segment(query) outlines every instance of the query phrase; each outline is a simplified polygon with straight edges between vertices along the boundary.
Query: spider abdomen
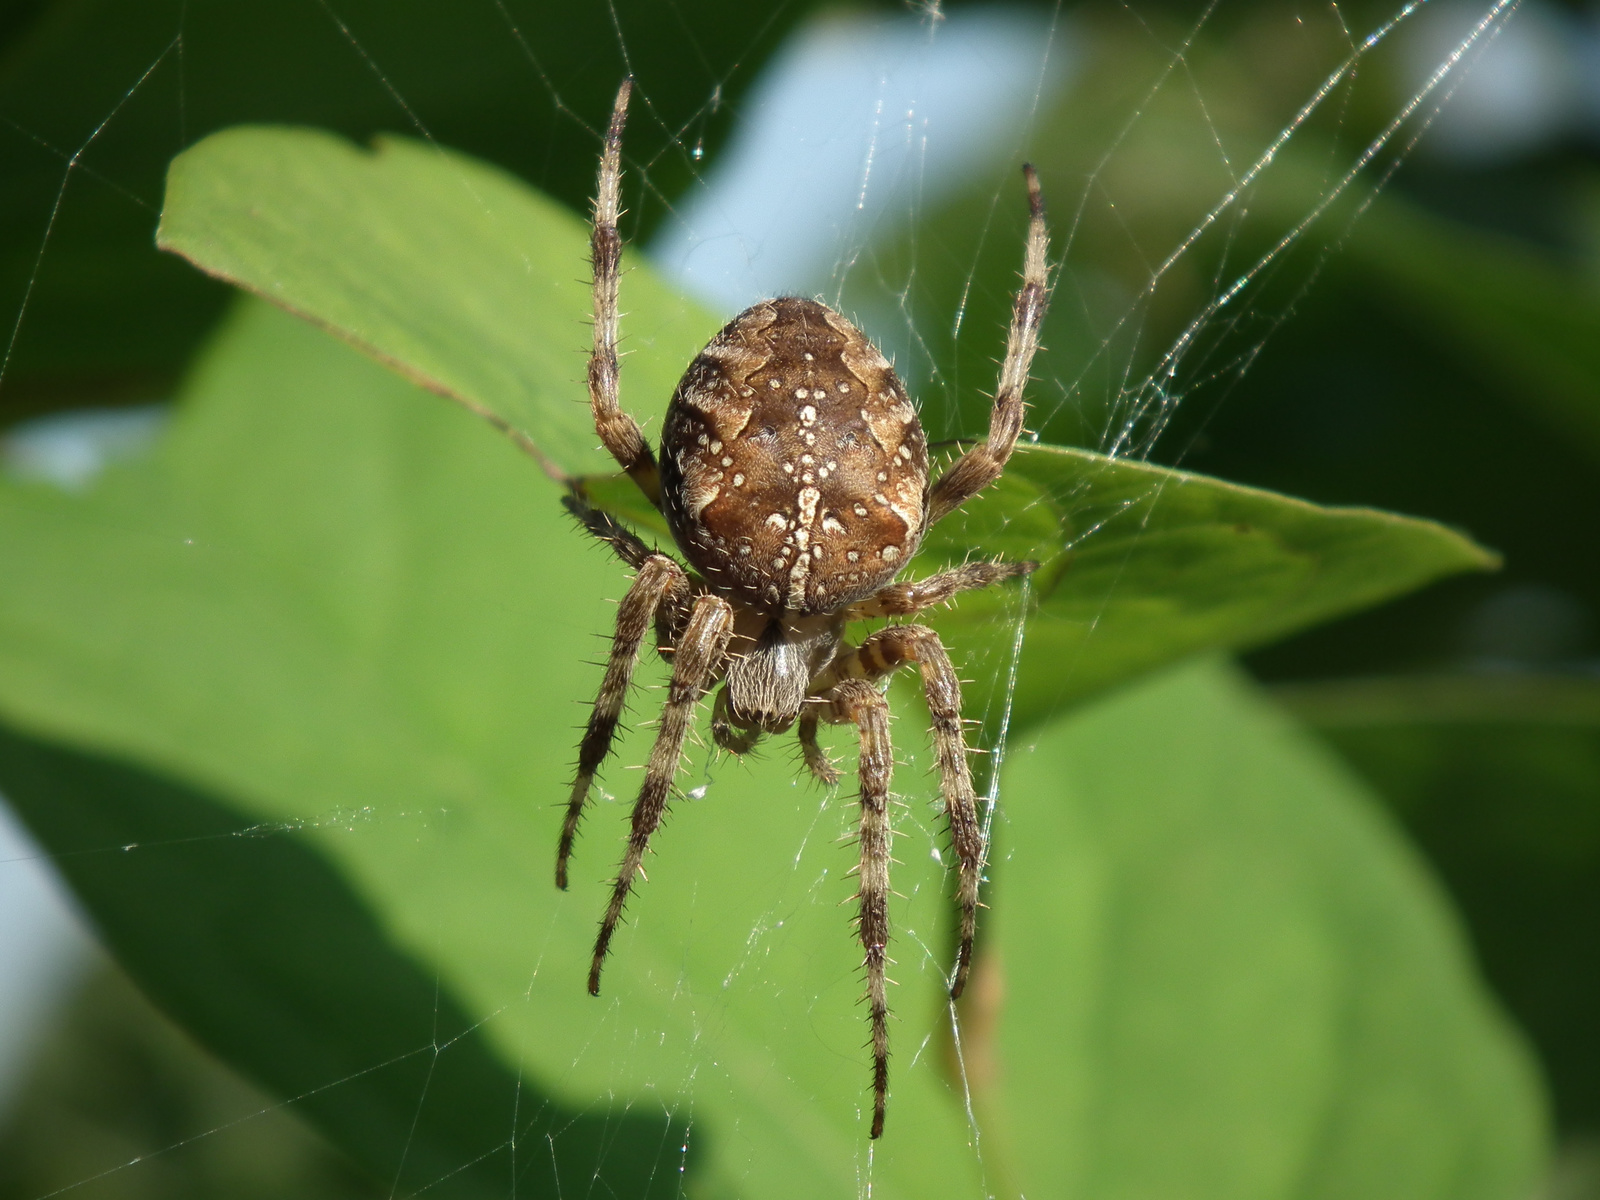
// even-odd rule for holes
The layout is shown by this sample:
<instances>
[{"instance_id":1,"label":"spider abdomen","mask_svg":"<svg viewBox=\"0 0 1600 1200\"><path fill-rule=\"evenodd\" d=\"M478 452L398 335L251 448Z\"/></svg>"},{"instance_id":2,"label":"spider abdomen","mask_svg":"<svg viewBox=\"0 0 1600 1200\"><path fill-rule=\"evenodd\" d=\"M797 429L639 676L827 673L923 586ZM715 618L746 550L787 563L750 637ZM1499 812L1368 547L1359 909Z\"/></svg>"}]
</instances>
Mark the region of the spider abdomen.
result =
<instances>
[{"instance_id":1,"label":"spider abdomen","mask_svg":"<svg viewBox=\"0 0 1600 1200\"><path fill-rule=\"evenodd\" d=\"M895 576L916 551L923 532L928 466L926 437L906 392L887 360L853 324L824 304L800 298L781 298L754 305L727 324L691 364L675 391L665 422L661 460L663 507L675 538L692 565L719 591L763 612L828 613L870 594Z\"/></svg>"}]
</instances>

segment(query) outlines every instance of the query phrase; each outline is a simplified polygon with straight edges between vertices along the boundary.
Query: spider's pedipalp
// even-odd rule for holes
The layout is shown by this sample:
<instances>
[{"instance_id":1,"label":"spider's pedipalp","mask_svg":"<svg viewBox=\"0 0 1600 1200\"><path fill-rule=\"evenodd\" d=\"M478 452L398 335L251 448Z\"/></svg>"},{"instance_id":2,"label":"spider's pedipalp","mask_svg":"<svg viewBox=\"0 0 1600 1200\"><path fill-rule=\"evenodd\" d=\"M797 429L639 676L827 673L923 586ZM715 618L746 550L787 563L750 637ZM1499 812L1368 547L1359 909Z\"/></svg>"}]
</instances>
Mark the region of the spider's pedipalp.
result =
<instances>
[{"instance_id":1,"label":"spider's pedipalp","mask_svg":"<svg viewBox=\"0 0 1600 1200\"><path fill-rule=\"evenodd\" d=\"M722 669L733 628L733 608L725 599L707 594L695 599L683 638L676 647L671 683L641 790L633 808L629 840L595 944L588 983L589 993L598 996L601 970L612 937L652 836L662 821L696 706Z\"/></svg>"},{"instance_id":2,"label":"spider's pedipalp","mask_svg":"<svg viewBox=\"0 0 1600 1200\"><path fill-rule=\"evenodd\" d=\"M728 691L724 686L718 693L713 707L712 726L713 739L718 747L736 755L743 755L750 752L760 740L763 731L759 728L746 728L738 725L732 717Z\"/></svg>"},{"instance_id":3,"label":"spider's pedipalp","mask_svg":"<svg viewBox=\"0 0 1600 1200\"><path fill-rule=\"evenodd\" d=\"M576 832L597 769L609 754L643 641L662 607L687 606L690 594L689 580L682 567L664 555L652 554L643 561L635 580L619 606L612 646L603 679L580 745L578 766L558 846L556 883L563 891L568 886L567 868Z\"/></svg>"},{"instance_id":4,"label":"spider's pedipalp","mask_svg":"<svg viewBox=\"0 0 1600 1200\"><path fill-rule=\"evenodd\" d=\"M798 725L798 738L804 762L813 777L826 786L835 786L839 781L840 775L818 741L818 730L820 719L820 708L814 704L807 704L803 710Z\"/></svg>"}]
</instances>

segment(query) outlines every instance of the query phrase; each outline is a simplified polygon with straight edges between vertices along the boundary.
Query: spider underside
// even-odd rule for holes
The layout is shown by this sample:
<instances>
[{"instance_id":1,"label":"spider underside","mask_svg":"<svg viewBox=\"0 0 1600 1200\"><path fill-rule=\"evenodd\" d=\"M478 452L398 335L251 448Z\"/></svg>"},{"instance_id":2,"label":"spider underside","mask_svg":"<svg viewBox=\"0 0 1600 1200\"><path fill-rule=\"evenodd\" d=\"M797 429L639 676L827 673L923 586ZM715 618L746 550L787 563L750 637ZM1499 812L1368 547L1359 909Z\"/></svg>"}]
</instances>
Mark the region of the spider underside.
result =
<instances>
[{"instance_id":1,"label":"spider underside","mask_svg":"<svg viewBox=\"0 0 1600 1200\"><path fill-rule=\"evenodd\" d=\"M932 525L999 478L1023 427L1024 389L1049 297L1046 228L1037 176L1025 166L1030 212L1023 270L986 437L930 484L927 444L915 409L888 361L852 323L820 302L792 297L759 302L732 320L691 363L670 400L659 463L618 399L619 149L632 82L625 80L616 98L600 165L592 238L594 340L587 383L601 443L663 514L690 570L574 496L567 503L583 526L637 572L621 603L605 673L586 729L559 845L556 880L564 889L573 842L595 773L608 754L642 646L654 628L657 649L672 665L671 681L631 823L628 844L597 935L587 986L597 995L603 962L652 835L661 823L698 704L716 685L712 737L723 750L744 754L763 736L795 727L808 770L826 785L840 778L817 742L819 722L855 725L860 739L859 910L874 1065L872 1139L883 1130L888 1078L887 995L891 750L888 702L877 685L901 666L915 662L923 678L945 811L958 864L959 950L949 994L958 998L969 975L984 847L963 733L959 681L936 632L917 624L888 625L852 648L842 638L850 621L907 616L1035 568L1033 563L971 562L917 581L894 582Z\"/></svg>"}]
</instances>

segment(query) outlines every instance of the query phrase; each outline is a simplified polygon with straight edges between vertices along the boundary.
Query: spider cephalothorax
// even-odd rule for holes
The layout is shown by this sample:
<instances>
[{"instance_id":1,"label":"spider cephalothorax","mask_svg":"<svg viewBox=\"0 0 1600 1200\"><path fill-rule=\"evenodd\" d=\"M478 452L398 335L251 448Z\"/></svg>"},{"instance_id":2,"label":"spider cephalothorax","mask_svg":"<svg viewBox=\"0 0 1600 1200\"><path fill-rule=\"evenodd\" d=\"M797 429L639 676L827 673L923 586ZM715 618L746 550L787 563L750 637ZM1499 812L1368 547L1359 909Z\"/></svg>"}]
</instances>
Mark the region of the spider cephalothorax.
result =
<instances>
[{"instance_id":1,"label":"spider cephalothorax","mask_svg":"<svg viewBox=\"0 0 1600 1200\"><path fill-rule=\"evenodd\" d=\"M852 323L819 301L790 297L756 303L729 323L690 364L668 407L660 466L617 398L620 142L631 85L625 82L617 97L602 156L592 238L595 330L588 384L598 433L609 451L663 514L692 573L574 495L568 504L589 530L638 572L620 606L606 672L586 731L558 851L557 884L566 887L568 859L595 772L608 753L639 653L651 628L674 669L633 820L628 844L596 941L588 987L595 994L609 945L652 835L662 820L697 705L720 682L712 719L713 739L725 750L744 754L763 736L796 725L807 768L826 784L839 777L816 741L819 722L855 725L860 737L859 937L863 945L874 1058L873 1138L882 1133L887 1089L888 796L892 765L887 701L876 683L911 662L923 675L947 820L959 866L960 933L951 996L960 996L969 970L984 850L962 728L959 681L938 636L926 626L890 624L852 648L843 639L850 621L909 615L1034 568L1032 563L972 562L917 581L894 583L931 525L998 478L1023 426L1023 391L1048 298L1047 238L1036 175L1026 167L1031 214L1024 268L986 441L970 449L930 486L927 441L914 407L888 361Z\"/></svg>"}]
</instances>

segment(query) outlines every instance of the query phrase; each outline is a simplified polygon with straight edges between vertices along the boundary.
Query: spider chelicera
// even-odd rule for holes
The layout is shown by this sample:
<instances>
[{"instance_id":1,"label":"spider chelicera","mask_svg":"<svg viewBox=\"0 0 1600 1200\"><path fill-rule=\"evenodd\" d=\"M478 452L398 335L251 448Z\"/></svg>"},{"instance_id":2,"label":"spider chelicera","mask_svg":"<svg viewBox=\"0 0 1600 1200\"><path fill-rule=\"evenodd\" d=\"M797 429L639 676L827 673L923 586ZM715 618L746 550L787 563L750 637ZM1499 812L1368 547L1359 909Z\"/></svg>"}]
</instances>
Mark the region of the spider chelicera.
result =
<instances>
[{"instance_id":1,"label":"spider chelicera","mask_svg":"<svg viewBox=\"0 0 1600 1200\"><path fill-rule=\"evenodd\" d=\"M1025 386L1048 301L1047 233L1037 175L1025 166L1030 215L1022 273L986 440L970 449L930 484L927 440L903 385L879 350L842 315L813 300L789 297L760 302L735 317L690 364L670 401L658 464L635 421L618 406L619 152L632 81L625 80L616 97L600 164L592 234L594 340L587 381L597 431L605 447L666 519L689 570L575 495L567 503L585 528L637 572L620 605L609 659L586 731L558 849L556 883L565 889L574 837L597 769L607 757L642 645L654 625L658 650L672 665L671 681L620 867L595 943L587 988L596 995L607 950L652 836L662 821L698 702L719 683L711 729L717 746L738 754L795 724L806 767L826 785L840 777L817 742L819 721L855 725L860 737L859 914L873 1049L873 1139L883 1130L888 1074L886 968L890 849L888 802L892 763L888 702L877 685L904 664L916 662L923 677L945 809L959 869L960 945L949 994L958 998L968 977L985 849L963 735L959 681L938 635L922 624L890 624L851 648L842 636L852 620L906 616L1036 568L1034 563L970 562L916 581L892 582L913 558L928 528L999 478L1023 427Z\"/></svg>"}]
</instances>

